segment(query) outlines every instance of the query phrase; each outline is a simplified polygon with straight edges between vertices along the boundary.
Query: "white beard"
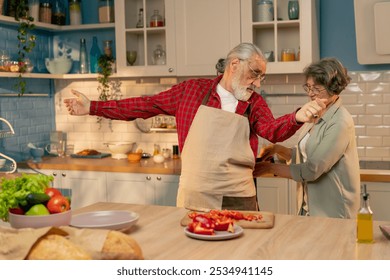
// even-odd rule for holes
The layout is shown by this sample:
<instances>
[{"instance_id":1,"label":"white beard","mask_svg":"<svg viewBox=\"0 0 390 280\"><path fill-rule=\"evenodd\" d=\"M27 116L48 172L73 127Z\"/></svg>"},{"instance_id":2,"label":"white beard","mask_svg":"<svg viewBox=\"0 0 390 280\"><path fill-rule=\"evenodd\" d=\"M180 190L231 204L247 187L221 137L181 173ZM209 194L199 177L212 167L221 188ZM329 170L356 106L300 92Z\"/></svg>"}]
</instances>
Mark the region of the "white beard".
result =
<instances>
[{"instance_id":1,"label":"white beard","mask_svg":"<svg viewBox=\"0 0 390 280\"><path fill-rule=\"evenodd\" d=\"M243 101L247 101L251 96L254 90L254 89L251 88L254 86L244 86L240 85L240 79L242 75L242 70L234 76L232 80L232 84L233 94L237 100ZM248 88L252 90L250 92L247 90Z\"/></svg>"}]
</instances>

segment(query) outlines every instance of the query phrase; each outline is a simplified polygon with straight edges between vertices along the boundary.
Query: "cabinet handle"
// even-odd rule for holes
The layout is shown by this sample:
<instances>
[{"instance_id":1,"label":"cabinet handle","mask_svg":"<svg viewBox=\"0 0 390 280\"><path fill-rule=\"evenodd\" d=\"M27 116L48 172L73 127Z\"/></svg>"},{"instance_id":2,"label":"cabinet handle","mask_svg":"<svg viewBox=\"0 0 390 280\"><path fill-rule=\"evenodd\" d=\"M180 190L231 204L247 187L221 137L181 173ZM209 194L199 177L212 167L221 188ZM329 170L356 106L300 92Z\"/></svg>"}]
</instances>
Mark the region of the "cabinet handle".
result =
<instances>
[{"instance_id":1,"label":"cabinet handle","mask_svg":"<svg viewBox=\"0 0 390 280\"><path fill-rule=\"evenodd\" d=\"M66 173L62 173L62 177L66 177Z\"/></svg>"},{"instance_id":2,"label":"cabinet handle","mask_svg":"<svg viewBox=\"0 0 390 280\"><path fill-rule=\"evenodd\" d=\"M169 68L168 71L169 72L171 73L175 70L173 68Z\"/></svg>"},{"instance_id":3,"label":"cabinet handle","mask_svg":"<svg viewBox=\"0 0 390 280\"><path fill-rule=\"evenodd\" d=\"M161 181L162 178L159 176L157 176L157 180L160 181Z\"/></svg>"},{"instance_id":4,"label":"cabinet handle","mask_svg":"<svg viewBox=\"0 0 390 280\"><path fill-rule=\"evenodd\" d=\"M58 173L54 172L51 174L55 177L58 175L56 174Z\"/></svg>"},{"instance_id":5,"label":"cabinet handle","mask_svg":"<svg viewBox=\"0 0 390 280\"><path fill-rule=\"evenodd\" d=\"M146 177L147 180L151 180L151 177L149 176Z\"/></svg>"}]
</instances>

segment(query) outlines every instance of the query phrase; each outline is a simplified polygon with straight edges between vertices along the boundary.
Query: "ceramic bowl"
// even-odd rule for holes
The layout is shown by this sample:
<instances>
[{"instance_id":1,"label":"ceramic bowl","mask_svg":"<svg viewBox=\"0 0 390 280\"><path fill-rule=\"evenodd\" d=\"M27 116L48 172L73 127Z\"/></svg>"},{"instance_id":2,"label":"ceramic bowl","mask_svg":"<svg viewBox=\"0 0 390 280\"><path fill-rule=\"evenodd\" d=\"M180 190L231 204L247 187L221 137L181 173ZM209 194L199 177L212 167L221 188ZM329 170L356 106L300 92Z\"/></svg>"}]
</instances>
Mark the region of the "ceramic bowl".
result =
<instances>
[{"instance_id":1,"label":"ceramic bowl","mask_svg":"<svg viewBox=\"0 0 390 280\"><path fill-rule=\"evenodd\" d=\"M112 155L112 158L119 159L125 159L127 158L127 154L131 152L132 151L135 144L134 142L108 142L110 143L106 143Z\"/></svg>"},{"instance_id":2,"label":"ceramic bowl","mask_svg":"<svg viewBox=\"0 0 390 280\"><path fill-rule=\"evenodd\" d=\"M52 74L65 74L69 73L72 67L73 61L72 59L68 58L56 58L52 59L46 58L45 61L45 65L48 71Z\"/></svg>"},{"instance_id":3,"label":"ceramic bowl","mask_svg":"<svg viewBox=\"0 0 390 280\"><path fill-rule=\"evenodd\" d=\"M9 221L10 225L14 228L37 228L55 226L53 227L66 226L70 224L72 216L72 211L70 210L65 212L56 214L44 215L21 215L9 213Z\"/></svg>"},{"instance_id":4,"label":"ceramic bowl","mask_svg":"<svg viewBox=\"0 0 390 280\"><path fill-rule=\"evenodd\" d=\"M30 148L30 153L33 158L33 161L36 162L40 162L42 161L42 157L44 154L44 149L42 148Z\"/></svg>"},{"instance_id":5,"label":"ceramic bowl","mask_svg":"<svg viewBox=\"0 0 390 280\"><path fill-rule=\"evenodd\" d=\"M142 157L142 153L129 153L128 156L128 161L131 162L138 162L140 161Z\"/></svg>"}]
</instances>

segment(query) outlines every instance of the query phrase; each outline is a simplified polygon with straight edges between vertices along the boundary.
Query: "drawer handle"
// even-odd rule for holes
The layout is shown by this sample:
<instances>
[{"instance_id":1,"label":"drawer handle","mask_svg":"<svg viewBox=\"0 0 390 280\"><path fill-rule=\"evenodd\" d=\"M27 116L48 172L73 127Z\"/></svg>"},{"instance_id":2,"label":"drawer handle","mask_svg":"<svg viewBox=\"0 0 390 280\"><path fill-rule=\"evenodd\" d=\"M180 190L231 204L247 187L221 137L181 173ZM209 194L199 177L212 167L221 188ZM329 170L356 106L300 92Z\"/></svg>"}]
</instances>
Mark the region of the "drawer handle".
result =
<instances>
[{"instance_id":1,"label":"drawer handle","mask_svg":"<svg viewBox=\"0 0 390 280\"><path fill-rule=\"evenodd\" d=\"M161 181L162 178L159 176L157 176L157 180Z\"/></svg>"},{"instance_id":2,"label":"drawer handle","mask_svg":"<svg viewBox=\"0 0 390 280\"><path fill-rule=\"evenodd\" d=\"M147 180L151 180L151 176L147 176L146 178Z\"/></svg>"},{"instance_id":3,"label":"drawer handle","mask_svg":"<svg viewBox=\"0 0 390 280\"><path fill-rule=\"evenodd\" d=\"M66 177L66 173L62 173L62 177Z\"/></svg>"},{"instance_id":4,"label":"drawer handle","mask_svg":"<svg viewBox=\"0 0 390 280\"><path fill-rule=\"evenodd\" d=\"M54 172L51 174L55 177L58 175L56 174L58 173Z\"/></svg>"}]
</instances>

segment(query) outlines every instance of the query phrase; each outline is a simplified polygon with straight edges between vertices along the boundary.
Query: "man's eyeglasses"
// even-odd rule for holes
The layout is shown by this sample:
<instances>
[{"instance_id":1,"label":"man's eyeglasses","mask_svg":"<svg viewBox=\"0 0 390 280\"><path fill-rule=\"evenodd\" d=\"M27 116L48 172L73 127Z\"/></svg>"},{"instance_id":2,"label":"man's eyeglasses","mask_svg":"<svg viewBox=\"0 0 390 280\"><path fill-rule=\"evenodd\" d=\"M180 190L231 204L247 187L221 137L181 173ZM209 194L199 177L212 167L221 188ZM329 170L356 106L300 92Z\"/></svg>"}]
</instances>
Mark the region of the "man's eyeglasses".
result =
<instances>
[{"instance_id":1,"label":"man's eyeglasses","mask_svg":"<svg viewBox=\"0 0 390 280\"><path fill-rule=\"evenodd\" d=\"M254 70L250 65L248 61L248 66L249 68L252 72L252 79L256 80L259 79L261 83L262 82L266 79L265 73L264 75L261 71L257 70Z\"/></svg>"},{"instance_id":2,"label":"man's eyeglasses","mask_svg":"<svg viewBox=\"0 0 390 280\"><path fill-rule=\"evenodd\" d=\"M322 91L326 91L328 89L322 88L324 89L319 89L319 88L312 86L307 85L309 84L305 84L302 86L305 92L308 93L311 91L314 95L319 95Z\"/></svg>"}]
</instances>

